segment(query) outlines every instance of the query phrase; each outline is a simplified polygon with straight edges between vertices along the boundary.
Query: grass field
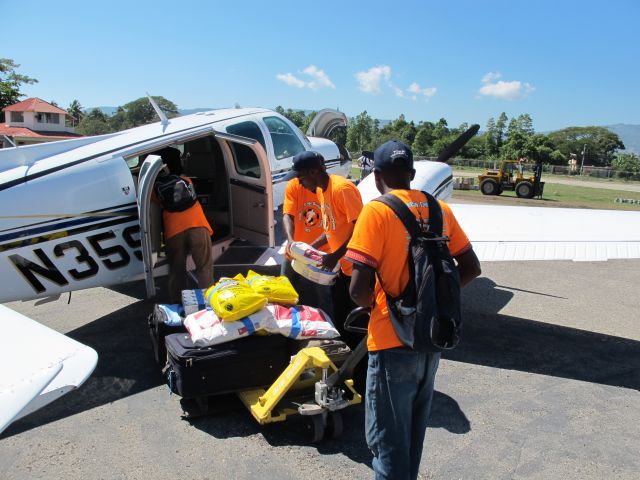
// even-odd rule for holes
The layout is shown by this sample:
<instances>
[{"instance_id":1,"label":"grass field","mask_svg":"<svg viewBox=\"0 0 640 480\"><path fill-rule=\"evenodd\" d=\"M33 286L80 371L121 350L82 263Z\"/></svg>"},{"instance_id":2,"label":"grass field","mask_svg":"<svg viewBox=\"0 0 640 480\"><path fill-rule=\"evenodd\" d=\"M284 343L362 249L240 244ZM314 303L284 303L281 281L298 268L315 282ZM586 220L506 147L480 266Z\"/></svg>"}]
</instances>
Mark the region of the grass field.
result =
<instances>
[{"instance_id":1,"label":"grass field","mask_svg":"<svg viewBox=\"0 0 640 480\"><path fill-rule=\"evenodd\" d=\"M542 200L530 199L518 199L513 191L504 192L499 196L485 196L478 190L465 191L459 190L454 191L453 199L465 199L472 201L510 205L522 205L573 208L586 208L628 210L640 210L640 204L617 203L615 199L633 199L640 202L640 193L616 190L557 184L545 184L544 193Z\"/></svg>"}]
</instances>

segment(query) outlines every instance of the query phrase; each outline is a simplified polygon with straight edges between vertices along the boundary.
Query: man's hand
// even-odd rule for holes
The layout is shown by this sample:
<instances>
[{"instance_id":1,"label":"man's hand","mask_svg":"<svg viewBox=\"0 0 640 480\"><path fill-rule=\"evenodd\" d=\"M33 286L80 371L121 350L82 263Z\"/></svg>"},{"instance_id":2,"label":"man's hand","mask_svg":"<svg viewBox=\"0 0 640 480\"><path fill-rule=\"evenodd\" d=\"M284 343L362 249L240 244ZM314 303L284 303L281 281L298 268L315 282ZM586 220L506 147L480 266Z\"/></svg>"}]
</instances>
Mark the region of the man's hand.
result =
<instances>
[{"instance_id":1,"label":"man's hand","mask_svg":"<svg viewBox=\"0 0 640 480\"><path fill-rule=\"evenodd\" d=\"M336 253L328 253L322 256L322 269L329 271L333 271L341 256Z\"/></svg>"}]
</instances>

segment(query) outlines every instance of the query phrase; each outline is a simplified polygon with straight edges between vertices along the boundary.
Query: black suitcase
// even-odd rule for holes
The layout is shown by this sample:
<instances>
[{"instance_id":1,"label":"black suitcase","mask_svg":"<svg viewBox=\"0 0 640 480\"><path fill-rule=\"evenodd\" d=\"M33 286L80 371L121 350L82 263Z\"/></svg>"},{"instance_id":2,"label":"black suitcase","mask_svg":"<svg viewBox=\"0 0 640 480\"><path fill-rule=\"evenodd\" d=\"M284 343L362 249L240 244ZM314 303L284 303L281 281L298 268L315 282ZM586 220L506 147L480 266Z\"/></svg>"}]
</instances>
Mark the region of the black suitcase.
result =
<instances>
[{"instance_id":1,"label":"black suitcase","mask_svg":"<svg viewBox=\"0 0 640 480\"><path fill-rule=\"evenodd\" d=\"M189 334L172 334L165 338L168 357L167 382L171 390L184 398L192 398L217 395L255 387L271 385L291 361L286 337L279 335L255 335L209 347L194 347Z\"/></svg>"},{"instance_id":2,"label":"black suitcase","mask_svg":"<svg viewBox=\"0 0 640 480\"><path fill-rule=\"evenodd\" d=\"M170 326L165 323L165 313L155 305L154 310L149 316L148 319L149 332L153 349L154 358L161 368L164 368L167 362L167 353L165 345L165 337L168 335L178 333L183 333L187 331L184 325L176 326Z\"/></svg>"}]
</instances>

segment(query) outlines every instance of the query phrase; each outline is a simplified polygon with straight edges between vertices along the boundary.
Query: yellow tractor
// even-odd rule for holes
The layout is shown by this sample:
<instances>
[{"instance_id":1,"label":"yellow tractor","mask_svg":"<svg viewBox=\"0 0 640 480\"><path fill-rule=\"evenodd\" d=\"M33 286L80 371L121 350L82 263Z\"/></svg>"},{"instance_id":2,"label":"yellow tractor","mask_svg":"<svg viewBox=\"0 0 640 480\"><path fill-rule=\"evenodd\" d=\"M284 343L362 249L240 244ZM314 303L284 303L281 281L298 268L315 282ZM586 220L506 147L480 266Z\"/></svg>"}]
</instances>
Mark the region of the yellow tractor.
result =
<instances>
[{"instance_id":1,"label":"yellow tractor","mask_svg":"<svg viewBox=\"0 0 640 480\"><path fill-rule=\"evenodd\" d=\"M532 198L536 196L541 199L544 187L544 182L541 182L542 165L540 161L533 166L533 176L527 177L524 176L524 169L525 163L521 161L509 160L504 160L499 170L490 170L478 176L479 183L481 192L485 195L499 195L504 191L509 190L513 190L519 198Z\"/></svg>"}]
</instances>

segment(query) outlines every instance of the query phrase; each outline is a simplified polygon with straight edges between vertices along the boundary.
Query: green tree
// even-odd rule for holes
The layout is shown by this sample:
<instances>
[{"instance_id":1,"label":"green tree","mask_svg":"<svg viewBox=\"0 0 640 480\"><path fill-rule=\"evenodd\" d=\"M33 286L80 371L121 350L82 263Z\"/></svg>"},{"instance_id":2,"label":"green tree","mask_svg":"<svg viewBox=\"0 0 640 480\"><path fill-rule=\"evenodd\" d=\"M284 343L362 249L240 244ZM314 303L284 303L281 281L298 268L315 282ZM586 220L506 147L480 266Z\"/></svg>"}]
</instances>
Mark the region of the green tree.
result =
<instances>
[{"instance_id":1,"label":"green tree","mask_svg":"<svg viewBox=\"0 0 640 480\"><path fill-rule=\"evenodd\" d=\"M125 113L125 121L118 120L118 128L121 125L126 125L125 128L130 128L159 121L159 118L147 97L143 97L121 106ZM161 96L153 96L152 98L169 119L178 115L178 110L176 105L172 102ZM117 125L113 124L114 128Z\"/></svg>"},{"instance_id":2,"label":"green tree","mask_svg":"<svg viewBox=\"0 0 640 480\"><path fill-rule=\"evenodd\" d=\"M18 102L20 98L25 95L19 89L24 84L33 84L39 82L36 79L16 73L16 69L21 66L15 63L12 59L6 58L0 58L0 121L4 121L4 113L2 109Z\"/></svg>"},{"instance_id":3,"label":"green tree","mask_svg":"<svg viewBox=\"0 0 640 480\"><path fill-rule=\"evenodd\" d=\"M346 145L348 150L352 152L360 152L364 150L371 149L375 132L375 123L371 116L368 115L367 111L364 111L349 122L347 132L347 141Z\"/></svg>"},{"instance_id":4,"label":"green tree","mask_svg":"<svg viewBox=\"0 0 640 480\"><path fill-rule=\"evenodd\" d=\"M316 111L312 111L306 116L303 124L300 128L305 135L311 123L314 119L317 113Z\"/></svg>"},{"instance_id":5,"label":"green tree","mask_svg":"<svg viewBox=\"0 0 640 480\"><path fill-rule=\"evenodd\" d=\"M83 135L98 135L112 132L113 131L110 125L108 115L96 108L89 112L81 119L77 128L77 132Z\"/></svg>"},{"instance_id":6,"label":"green tree","mask_svg":"<svg viewBox=\"0 0 640 480\"><path fill-rule=\"evenodd\" d=\"M501 112L496 123L495 132L495 141L497 152L499 152L505 140L507 123L508 122L508 118L505 112Z\"/></svg>"},{"instance_id":7,"label":"green tree","mask_svg":"<svg viewBox=\"0 0 640 480\"><path fill-rule=\"evenodd\" d=\"M612 166L620 178L640 178L640 157L633 153L618 153L612 162Z\"/></svg>"},{"instance_id":8,"label":"green tree","mask_svg":"<svg viewBox=\"0 0 640 480\"><path fill-rule=\"evenodd\" d=\"M66 111L72 116L71 122L72 126L78 125L84 115L83 108L79 101L75 98L70 104Z\"/></svg>"},{"instance_id":9,"label":"green tree","mask_svg":"<svg viewBox=\"0 0 640 480\"><path fill-rule=\"evenodd\" d=\"M591 126L589 127L571 127L550 133L548 136L556 150L560 151L567 159L574 153L582 163L582 152L585 151L584 160L584 165L603 166L609 165L614 160L616 150L625 148L623 143L616 134L603 127Z\"/></svg>"},{"instance_id":10,"label":"green tree","mask_svg":"<svg viewBox=\"0 0 640 480\"><path fill-rule=\"evenodd\" d=\"M419 122L412 147L413 155L418 155L425 156L429 154L431 146L434 140L434 133L435 125L431 122Z\"/></svg>"}]
</instances>

